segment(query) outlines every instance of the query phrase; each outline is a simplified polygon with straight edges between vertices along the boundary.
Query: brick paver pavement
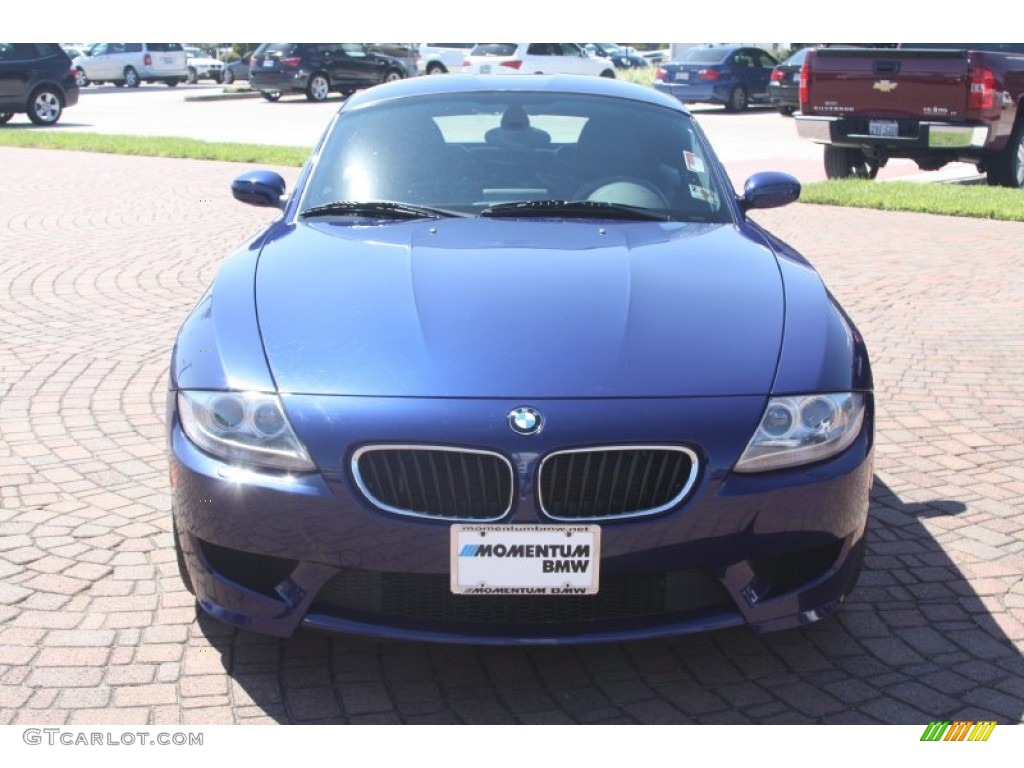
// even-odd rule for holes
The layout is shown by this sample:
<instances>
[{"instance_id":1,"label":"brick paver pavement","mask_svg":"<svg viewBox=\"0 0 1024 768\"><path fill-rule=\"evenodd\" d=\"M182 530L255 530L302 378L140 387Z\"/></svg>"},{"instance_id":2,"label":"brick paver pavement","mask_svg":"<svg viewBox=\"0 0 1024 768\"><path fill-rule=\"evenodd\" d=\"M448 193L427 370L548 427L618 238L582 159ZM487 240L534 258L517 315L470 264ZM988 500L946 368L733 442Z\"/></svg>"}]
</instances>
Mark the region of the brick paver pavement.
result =
<instances>
[{"instance_id":1,"label":"brick paver pavement","mask_svg":"<svg viewBox=\"0 0 1024 768\"><path fill-rule=\"evenodd\" d=\"M392 643L301 633L288 642L237 631L196 615L176 573L171 543L163 423L168 353L176 328L212 277L220 258L260 227L270 214L232 202L227 185L244 168L226 164L1 148L0 153L0 574L0 723L102 724L559 722L720 723L923 723L939 718L1020 722L1024 716L1024 396L1024 225L797 205L757 216L812 260L867 337L875 368L879 407L876 479L867 567L860 584L838 619L763 638L741 629L665 641L572 648L502 649Z\"/></svg>"}]
</instances>

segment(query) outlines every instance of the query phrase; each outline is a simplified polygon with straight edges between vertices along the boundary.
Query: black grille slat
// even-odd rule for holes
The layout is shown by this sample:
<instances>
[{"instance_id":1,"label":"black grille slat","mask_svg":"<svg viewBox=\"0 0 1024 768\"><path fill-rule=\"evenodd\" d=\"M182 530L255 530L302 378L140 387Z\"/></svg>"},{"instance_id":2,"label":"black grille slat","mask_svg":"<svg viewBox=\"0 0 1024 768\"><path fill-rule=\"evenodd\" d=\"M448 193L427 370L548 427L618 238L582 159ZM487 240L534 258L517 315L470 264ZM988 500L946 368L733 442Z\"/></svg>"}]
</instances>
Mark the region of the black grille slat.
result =
<instances>
[{"instance_id":1,"label":"black grille slat","mask_svg":"<svg viewBox=\"0 0 1024 768\"><path fill-rule=\"evenodd\" d=\"M353 472L359 487L371 503L387 511L430 518L458 520L493 520L502 517L511 507L513 488L511 465L500 455L476 451L426 447L384 446L363 449L357 452L353 462Z\"/></svg>"},{"instance_id":2,"label":"black grille slat","mask_svg":"<svg viewBox=\"0 0 1024 768\"><path fill-rule=\"evenodd\" d=\"M652 447L617 447L559 452L549 455L542 463L538 485L542 510L549 518L561 520L599 520L658 513L680 502L693 486L697 475L696 455L688 449Z\"/></svg>"},{"instance_id":3,"label":"black grille slat","mask_svg":"<svg viewBox=\"0 0 1024 768\"><path fill-rule=\"evenodd\" d=\"M428 625L441 622L486 626L506 625L515 627L517 631L555 626L562 624L666 617L689 613L734 610L734 604L724 586L716 579L701 571L648 572L629 575L602 575L600 589L596 595L566 596L488 596L451 594L448 574L413 574L349 569L341 571L324 585L313 604L312 610L361 618L388 618Z\"/></svg>"}]
</instances>

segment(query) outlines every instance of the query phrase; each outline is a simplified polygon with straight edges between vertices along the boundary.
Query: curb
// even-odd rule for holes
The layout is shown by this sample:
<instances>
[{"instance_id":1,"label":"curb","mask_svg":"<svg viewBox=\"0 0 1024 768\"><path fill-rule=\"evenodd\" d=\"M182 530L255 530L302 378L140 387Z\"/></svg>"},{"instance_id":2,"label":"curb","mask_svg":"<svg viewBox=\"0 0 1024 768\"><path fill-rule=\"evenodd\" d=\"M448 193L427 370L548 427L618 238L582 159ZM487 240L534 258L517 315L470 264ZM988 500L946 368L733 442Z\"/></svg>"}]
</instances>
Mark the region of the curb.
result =
<instances>
[{"instance_id":1,"label":"curb","mask_svg":"<svg viewBox=\"0 0 1024 768\"><path fill-rule=\"evenodd\" d=\"M226 93L226 92L185 96L183 100L187 102L204 101L216 101L255 98L260 97L260 91L246 91Z\"/></svg>"}]
</instances>

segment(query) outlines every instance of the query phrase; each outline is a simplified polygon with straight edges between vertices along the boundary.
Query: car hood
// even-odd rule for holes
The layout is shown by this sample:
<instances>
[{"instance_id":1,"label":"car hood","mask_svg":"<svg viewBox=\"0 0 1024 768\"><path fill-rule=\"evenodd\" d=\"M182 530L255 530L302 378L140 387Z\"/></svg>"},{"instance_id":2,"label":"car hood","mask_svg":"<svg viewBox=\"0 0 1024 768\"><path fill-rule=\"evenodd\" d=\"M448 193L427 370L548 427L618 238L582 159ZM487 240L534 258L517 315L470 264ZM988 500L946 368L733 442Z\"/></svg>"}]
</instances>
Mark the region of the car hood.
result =
<instances>
[{"instance_id":1,"label":"car hood","mask_svg":"<svg viewBox=\"0 0 1024 768\"><path fill-rule=\"evenodd\" d=\"M526 398L711 396L768 393L775 373L783 334L784 293L774 253L733 225L714 225L541 220L453 219L370 226L319 222L279 225L265 244L258 263L255 290L260 331L272 374L281 392L376 396Z\"/></svg>"}]
</instances>

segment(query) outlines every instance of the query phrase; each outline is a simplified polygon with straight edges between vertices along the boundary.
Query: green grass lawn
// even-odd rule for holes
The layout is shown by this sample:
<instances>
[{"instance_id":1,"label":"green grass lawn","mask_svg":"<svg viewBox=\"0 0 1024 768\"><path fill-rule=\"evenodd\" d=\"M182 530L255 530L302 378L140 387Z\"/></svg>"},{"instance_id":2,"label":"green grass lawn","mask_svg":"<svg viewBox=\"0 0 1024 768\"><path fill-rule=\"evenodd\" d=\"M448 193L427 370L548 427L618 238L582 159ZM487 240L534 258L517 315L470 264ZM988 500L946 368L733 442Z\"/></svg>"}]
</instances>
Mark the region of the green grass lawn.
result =
<instances>
[{"instance_id":1,"label":"green grass lawn","mask_svg":"<svg viewBox=\"0 0 1024 768\"><path fill-rule=\"evenodd\" d=\"M301 166L309 155L311 148L222 143L172 137L149 137L87 133L0 129L0 146L81 151L115 154L194 159L287 166Z\"/></svg>"},{"instance_id":2,"label":"green grass lawn","mask_svg":"<svg viewBox=\"0 0 1024 768\"><path fill-rule=\"evenodd\" d=\"M1012 221L1024 221L1024 190L973 184L898 182L880 182L857 179L806 184L802 187L801 200L806 203L916 212L943 215L994 219Z\"/></svg>"},{"instance_id":3,"label":"green grass lawn","mask_svg":"<svg viewBox=\"0 0 1024 768\"><path fill-rule=\"evenodd\" d=\"M980 185L966 185L942 183L880 182L864 180L844 180L808 184L803 187L801 200L806 203L892 210L1015 221L1024 221L1024 191ZM209 142L175 137L146 137L84 133L2 129L0 133L0 146L24 147L222 161L262 165L301 166L309 154L309 148Z\"/></svg>"}]
</instances>

